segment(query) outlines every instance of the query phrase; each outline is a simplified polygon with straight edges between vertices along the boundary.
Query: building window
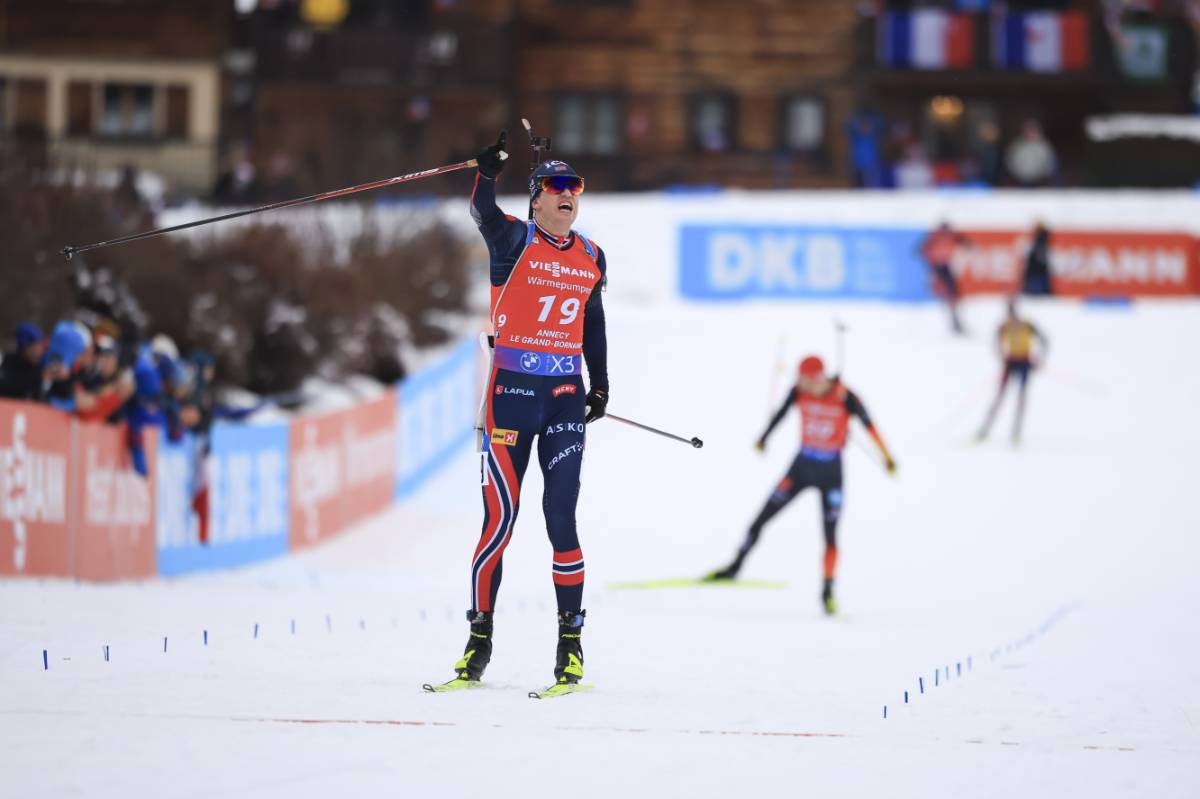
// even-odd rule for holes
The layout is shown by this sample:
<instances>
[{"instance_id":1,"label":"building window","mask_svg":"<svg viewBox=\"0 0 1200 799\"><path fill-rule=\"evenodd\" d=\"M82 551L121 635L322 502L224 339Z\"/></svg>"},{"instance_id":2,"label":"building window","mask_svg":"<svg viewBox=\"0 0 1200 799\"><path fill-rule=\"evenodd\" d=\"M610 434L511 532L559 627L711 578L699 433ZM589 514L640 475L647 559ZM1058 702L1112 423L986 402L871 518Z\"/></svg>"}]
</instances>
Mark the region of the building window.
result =
<instances>
[{"instance_id":1,"label":"building window","mask_svg":"<svg viewBox=\"0 0 1200 799\"><path fill-rule=\"evenodd\" d=\"M189 90L187 86L177 85L171 85L166 88L166 123L165 130L167 138L176 139L188 139L190 132L190 125Z\"/></svg>"},{"instance_id":2,"label":"building window","mask_svg":"<svg viewBox=\"0 0 1200 799\"><path fill-rule=\"evenodd\" d=\"M154 91L152 86L147 84L122 84L108 83L103 86L102 97L102 110L98 132L101 136L116 138L145 138L153 136L155 131L154 118Z\"/></svg>"},{"instance_id":3,"label":"building window","mask_svg":"<svg viewBox=\"0 0 1200 799\"><path fill-rule=\"evenodd\" d=\"M689 131L693 146L707 152L724 152L732 150L735 146L735 108L734 99L729 95L713 93L692 96L689 106Z\"/></svg>"},{"instance_id":4,"label":"building window","mask_svg":"<svg viewBox=\"0 0 1200 799\"><path fill-rule=\"evenodd\" d=\"M782 142L784 149L797 152L815 153L824 149L826 142L826 110L824 101L820 98L811 96L797 96L784 99L782 110Z\"/></svg>"},{"instance_id":5,"label":"building window","mask_svg":"<svg viewBox=\"0 0 1200 799\"><path fill-rule=\"evenodd\" d=\"M20 135L43 137L46 131L48 94L47 81L39 78L24 78L15 80L12 86L15 96L12 102L13 110L11 128Z\"/></svg>"},{"instance_id":6,"label":"building window","mask_svg":"<svg viewBox=\"0 0 1200 799\"><path fill-rule=\"evenodd\" d=\"M90 136L93 132L93 100L94 88L92 83L71 81L67 87L67 100L66 131L68 136Z\"/></svg>"},{"instance_id":7,"label":"building window","mask_svg":"<svg viewBox=\"0 0 1200 799\"><path fill-rule=\"evenodd\" d=\"M620 99L612 95L567 94L561 97L557 102L554 148L564 154L614 155L622 150L622 111Z\"/></svg>"}]
</instances>

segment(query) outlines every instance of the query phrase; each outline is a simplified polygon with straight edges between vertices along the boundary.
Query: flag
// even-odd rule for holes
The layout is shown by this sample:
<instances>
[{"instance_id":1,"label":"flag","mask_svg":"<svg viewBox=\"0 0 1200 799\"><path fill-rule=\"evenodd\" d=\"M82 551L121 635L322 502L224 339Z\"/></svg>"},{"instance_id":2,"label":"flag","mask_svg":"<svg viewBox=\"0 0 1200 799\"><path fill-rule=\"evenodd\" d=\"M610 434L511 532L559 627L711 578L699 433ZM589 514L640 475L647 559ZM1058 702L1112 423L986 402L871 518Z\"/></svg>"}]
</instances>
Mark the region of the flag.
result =
<instances>
[{"instance_id":1,"label":"flag","mask_svg":"<svg viewBox=\"0 0 1200 799\"><path fill-rule=\"evenodd\" d=\"M877 57L882 65L894 67L929 70L969 68L973 63L974 21L969 15L950 13L935 9L923 9L908 13L887 13L880 21Z\"/></svg>"},{"instance_id":2,"label":"flag","mask_svg":"<svg viewBox=\"0 0 1200 799\"><path fill-rule=\"evenodd\" d=\"M1088 16L1082 12L1032 12L1028 13L1005 13L992 16L993 62L1001 68L1046 73L1083 70L1090 66L1090 34Z\"/></svg>"},{"instance_id":3,"label":"flag","mask_svg":"<svg viewBox=\"0 0 1200 799\"><path fill-rule=\"evenodd\" d=\"M1122 22L1120 26L1120 38L1114 43L1119 64L1124 76L1134 80L1151 81L1166 79L1169 50L1169 41L1167 28L1162 23Z\"/></svg>"}]
</instances>

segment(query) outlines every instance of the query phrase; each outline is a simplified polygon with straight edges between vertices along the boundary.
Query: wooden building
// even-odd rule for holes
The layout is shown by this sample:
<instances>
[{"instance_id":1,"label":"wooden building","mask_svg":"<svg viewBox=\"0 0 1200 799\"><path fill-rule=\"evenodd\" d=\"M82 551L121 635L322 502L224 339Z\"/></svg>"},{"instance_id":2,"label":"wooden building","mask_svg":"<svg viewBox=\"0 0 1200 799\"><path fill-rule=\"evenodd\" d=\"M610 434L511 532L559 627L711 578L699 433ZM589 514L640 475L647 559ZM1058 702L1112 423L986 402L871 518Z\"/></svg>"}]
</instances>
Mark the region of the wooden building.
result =
<instances>
[{"instance_id":1,"label":"wooden building","mask_svg":"<svg viewBox=\"0 0 1200 799\"><path fill-rule=\"evenodd\" d=\"M6 0L0 7L0 135L43 149L56 163L112 170L132 164L161 173L174 188L206 192L216 170L221 98L221 58L227 47L231 11L226 4L207 0L128 0L108 4L78 0Z\"/></svg>"}]
</instances>

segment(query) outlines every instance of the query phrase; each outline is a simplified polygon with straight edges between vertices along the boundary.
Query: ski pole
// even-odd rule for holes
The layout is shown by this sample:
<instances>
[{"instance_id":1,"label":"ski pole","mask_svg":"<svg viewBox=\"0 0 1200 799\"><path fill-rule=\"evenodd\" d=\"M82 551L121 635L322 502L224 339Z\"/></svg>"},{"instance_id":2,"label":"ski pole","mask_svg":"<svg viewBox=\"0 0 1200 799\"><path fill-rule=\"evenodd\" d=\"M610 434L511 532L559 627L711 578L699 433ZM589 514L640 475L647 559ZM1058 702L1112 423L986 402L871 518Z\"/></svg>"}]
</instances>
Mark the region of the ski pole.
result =
<instances>
[{"instance_id":1,"label":"ski pole","mask_svg":"<svg viewBox=\"0 0 1200 799\"><path fill-rule=\"evenodd\" d=\"M312 203L408 182L477 166L477 162L473 159L453 164L384 179L372 182L288 200L177 225L123 236L113 239L80 246L66 246L61 251L68 261L77 253L125 243L254 214ZM502 152L501 157L505 159L508 155Z\"/></svg>"},{"instance_id":2,"label":"ski pole","mask_svg":"<svg viewBox=\"0 0 1200 799\"><path fill-rule=\"evenodd\" d=\"M834 322L836 342L837 366L835 374L839 376L843 373L845 364L844 355L844 336L848 328L840 319L835 318Z\"/></svg>"},{"instance_id":3,"label":"ski pole","mask_svg":"<svg viewBox=\"0 0 1200 799\"><path fill-rule=\"evenodd\" d=\"M689 444L698 449L703 447L703 441L696 437L689 439L666 432L658 429L611 413L607 413L606 417L625 424L680 442Z\"/></svg>"}]
</instances>

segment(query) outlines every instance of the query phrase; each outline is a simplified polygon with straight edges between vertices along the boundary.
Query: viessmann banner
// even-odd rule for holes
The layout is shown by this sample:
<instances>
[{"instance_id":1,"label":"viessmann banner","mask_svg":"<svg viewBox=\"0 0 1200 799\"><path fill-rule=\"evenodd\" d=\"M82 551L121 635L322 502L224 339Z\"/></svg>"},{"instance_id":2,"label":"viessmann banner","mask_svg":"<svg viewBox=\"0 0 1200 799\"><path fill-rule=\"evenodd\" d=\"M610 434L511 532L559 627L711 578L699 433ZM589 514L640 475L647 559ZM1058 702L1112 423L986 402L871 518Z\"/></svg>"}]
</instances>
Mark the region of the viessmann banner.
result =
<instances>
[{"instance_id":1,"label":"viessmann banner","mask_svg":"<svg viewBox=\"0 0 1200 799\"><path fill-rule=\"evenodd\" d=\"M1186 296L1200 293L1200 242L1191 235L1179 233L1103 232L1060 230L1052 233L1050 244L1051 271L1055 293L1064 296ZM955 259L954 267L964 293L998 293L1013 291L1020 281L1032 239L1028 231L967 231L963 233L974 246L960 248Z\"/></svg>"},{"instance_id":2,"label":"viessmann banner","mask_svg":"<svg viewBox=\"0 0 1200 799\"><path fill-rule=\"evenodd\" d=\"M822 227L816 226L686 224L680 230L679 291L684 298L703 301L733 301L759 298L780 299L875 299L913 302L933 298L926 264L919 253L926 229ZM1055 230L1051 240L1051 267L1056 293L1066 296L1186 296L1200 293L1200 246L1194 236L1184 233L1103 232ZM953 265L964 293L1006 293L1018 288L1030 242L1029 231L963 231L974 246L960 248Z\"/></svg>"}]
</instances>

